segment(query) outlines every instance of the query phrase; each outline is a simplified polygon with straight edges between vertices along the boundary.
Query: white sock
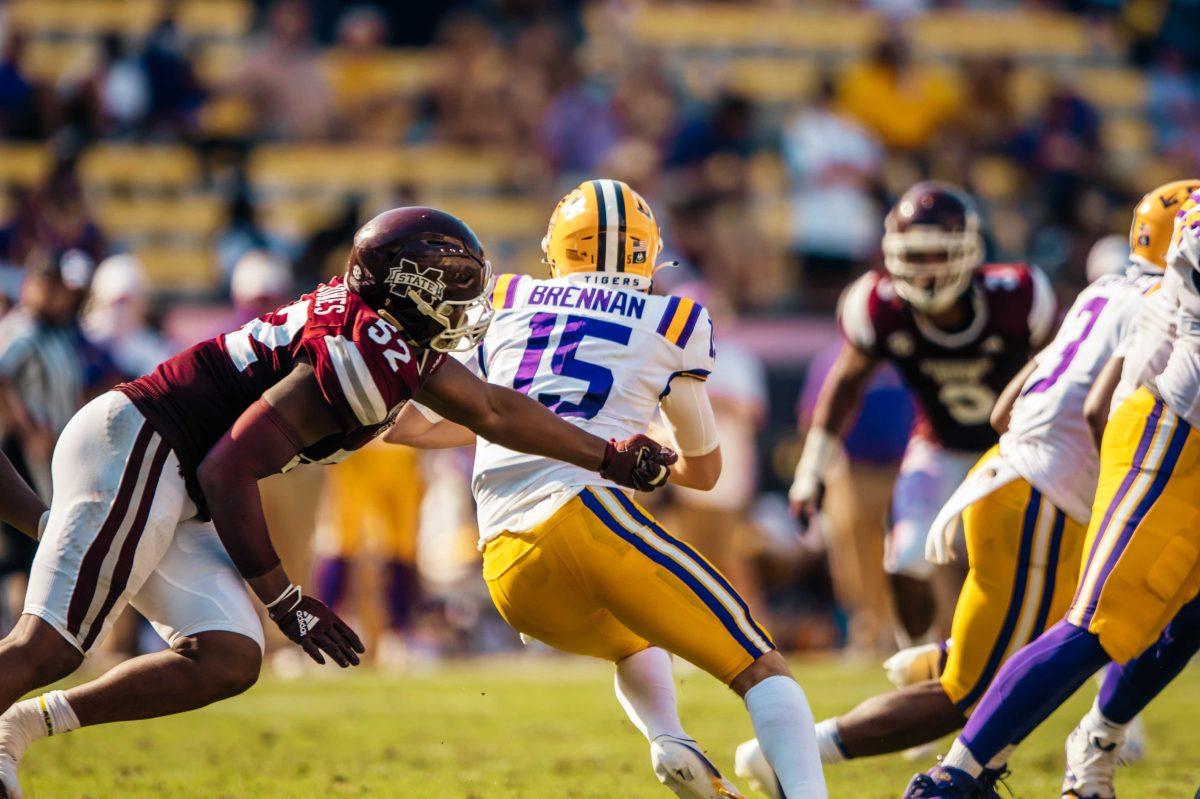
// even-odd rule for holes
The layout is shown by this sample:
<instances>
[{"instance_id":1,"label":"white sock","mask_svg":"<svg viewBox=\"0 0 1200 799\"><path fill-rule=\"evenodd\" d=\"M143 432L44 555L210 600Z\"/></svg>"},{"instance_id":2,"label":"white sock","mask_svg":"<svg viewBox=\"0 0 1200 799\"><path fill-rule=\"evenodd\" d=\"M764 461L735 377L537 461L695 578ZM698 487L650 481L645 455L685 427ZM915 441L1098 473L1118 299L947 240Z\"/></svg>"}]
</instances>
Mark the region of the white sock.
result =
<instances>
[{"instance_id":1,"label":"white sock","mask_svg":"<svg viewBox=\"0 0 1200 799\"><path fill-rule=\"evenodd\" d=\"M831 718L817 723L815 730L820 757L823 764L830 764L842 762L848 759L841 745L836 718Z\"/></svg>"},{"instance_id":2,"label":"white sock","mask_svg":"<svg viewBox=\"0 0 1200 799\"><path fill-rule=\"evenodd\" d=\"M66 698L65 691L57 690L43 694L29 701L35 702L46 729L46 736L59 735L78 729L81 725L79 720Z\"/></svg>"},{"instance_id":3,"label":"white sock","mask_svg":"<svg viewBox=\"0 0 1200 799\"><path fill-rule=\"evenodd\" d=\"M977 761L960 739L956 738L952 744L950 750L942 760L940 765L956 768L967 773L976 778L982 773L983 767Z\"/></svg>"},{"instance_id":4,"label":"white sock","mask_svg":"<svg viewBox=\"0 0 1200 799\"><path fill-rule=\"evenodd\" d=\"M827 799L828 795L821 764L813 717L803 690L793 679L779 674L763 680L747 691L744 697L761 750L774 770L786 799Z\"/></svg>"},{"instance_id":5,"label":"white sock","mask_svg":"<svg viewBox=\"0 0 1200 799\"><path fill-rule=\"evenodd\" d=\"M1014 752L1016 751L1017 747L1015 744L1010 744L1002 749L999 753L988 762L986 768L993 771L999 770L1005 767Z\"/></svg>"},{"instance_id":6,"label":"white sock","mask_svg":"<svg viewBox=\"0 0 1200 799\"><path fill-rule=\"evenodd\" d=\"M1080 726L1090 734L1098 736L1108 741L1123 742L1127 725L1119 724L1105 717L1099 708L1098 701L1094 701L1092 706L1080 722Z\"/></svg>"},{"instance_id":7,"label":"white sock","mask_svg":"<svg viewBox=\"0 0 1200 799\"><path fill-rule=\"evenodd\" d=\"M690 738L683 729L678 714L672 668L671 655L661 648L651 647L634 654L617 663L614 681L614 688L618 701L627 714L630 720L649 741L665 734L683 738Z\"/></svg>"}]
</instances>

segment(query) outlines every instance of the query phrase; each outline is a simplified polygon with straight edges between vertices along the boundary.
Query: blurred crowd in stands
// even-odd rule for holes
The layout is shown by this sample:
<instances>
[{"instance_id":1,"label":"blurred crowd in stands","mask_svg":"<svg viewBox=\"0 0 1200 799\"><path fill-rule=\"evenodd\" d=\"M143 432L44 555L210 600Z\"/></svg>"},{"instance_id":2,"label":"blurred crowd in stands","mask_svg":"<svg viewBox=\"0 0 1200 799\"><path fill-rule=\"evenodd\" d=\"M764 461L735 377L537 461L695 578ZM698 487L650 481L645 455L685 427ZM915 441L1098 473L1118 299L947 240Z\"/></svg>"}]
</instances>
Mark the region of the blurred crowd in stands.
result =
<instances>
[{"instance_id":1,"label":"blurred crowd in stands","mask_svg":"<svg viewBox=\"0 0 1200 799\"><path fill-rule=\"evenodd\" d=\"M802 647L844 642L816 545L796 540L783 513L758 493L790 469L798 390L810 351L775 338L772 348L738 343L738 331L756 318L809 319L828 329L840 289L878 259L882 218L891 200L916 179L933 176L964 185L981 199L992 258L1036 261L1068 293L1082 282L1093 243L1125 228L1133 199L1168 178L1200 173L1200 13L1186 0L765 2L684 3L527 0L358 4L320 0L11 0L0 12L0 294L13 310L0 321L5 446L39 482L61 419L46 417L45 391L74 404L199 339L232 328L342 268L353 229L384 206L418 202L445 205L476 226L500 271L540 272L538 244L554 200L582 178L600 175L626 180L655 205L676 270L662 285L693 292L715 311L731 354L713 380L728 455L742 465L712 497L678 495L667 510L701 537L743 525L759 530L705 545L751 596L771 606L782 639ZM464 460L399 453L372 453L411 488L390 519L363 520L345 510L355 482L347 475L284 477L276 514L292 514L297 558L308 560L317 537L316 580L329 599L350 601L347 575L363 553L373 554L370 584L384 600L378 628L418 640L418 581L439 586L435 624L423 633L430 649L493 648L508 640L500 628L481 624L471 542ZM458 514L453 525L422 523L421 497ZM8 547L3 562L16 572L28 554ZM394 180L378 154L400 154ZM876 440L880 464L897 456Z\"/></svg>"}]
</instances>

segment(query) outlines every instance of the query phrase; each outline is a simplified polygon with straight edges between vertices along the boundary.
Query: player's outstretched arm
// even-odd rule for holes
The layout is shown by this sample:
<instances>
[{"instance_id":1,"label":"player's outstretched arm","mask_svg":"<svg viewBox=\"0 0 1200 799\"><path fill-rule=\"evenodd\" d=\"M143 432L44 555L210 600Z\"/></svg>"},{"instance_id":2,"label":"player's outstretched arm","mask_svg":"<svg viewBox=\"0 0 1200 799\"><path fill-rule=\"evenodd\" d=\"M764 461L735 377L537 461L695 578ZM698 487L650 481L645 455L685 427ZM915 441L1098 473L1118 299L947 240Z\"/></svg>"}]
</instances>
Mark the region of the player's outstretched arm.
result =
<instances>
[{"instance_id":1,"label":"player's outstretched arm","mask_svg":"<svg viewBox=\"0 0 1200 799\"><path fill-rule=\"evenodd\" d=\"M1105 427L1110 413L1113 395L1120 382L1124 364L1124 357L1118 356L1110 359L1103 368L1086 396L1083 411L1097 447L1100 447Z\"/></svg>"},{"instance_id":2,"label":"player's outstretched arm","mask_svg":"<svg viewBox=\"0 0 1200 799\"><path fill-rule=\"evenodd\" d=\"M624 442L607 442L560 418L538 402L514 390L485 382L456 361L448 360L426 383L415 399L442 417L465 427L487 440L517 451L564 461L595 472L621 485L643 491L653 490L666 483L670 467L676 460L675 453L644 436L635 437Z\"/></svg>"},{"instance_id":3,"label":"player's outstretched arm","mask_svg":"<svg viewBox=\"0 0 1200 799\"><path fill-rule=\"evenodd\" d=\"M210 451L196 472L216 530L236 567L263 603L282 632L319 663L324 663L323 652L343 667L358 664L363 645L356 634L334 612L314 597L307 596L289 579L270 540L258 489L258 480L281 471L302 450L341 429L321 393L311 366L303 362L247 409Z\"/></svg>"},{"instance_id":4,"label":"player's outstretched arm","mask_svg":"<svg viewBox=\"0 0 1200 799\"><path fill-rule=\"evenodd\" d=\"M47 510L46 505L18 473L7 457L0 453L0 518L34 540L40 539L40 521Z\"/></svg>"},{"instance_id":5,"label":"player's outstretched arm","mask_svg":"<svg viewBox=\"0 0 1200 799\"><path fill-rule=\"evenodd\" d=\"M858 412L867 385L880 360L846 341L821 387L801 457L797 465L793 484L788 494L793 513L806 524L820 508L825 476L842 454L841 442Z\"/></svg>"},{"instance_id":6,"label":"player's outstretched arm","mask_svg":"<svg viewBox=\"0 0 1200 799\"><path fill-rule=\"evenodd\" d=\"M393 424L384 435L384 439L387 443L410 446L419 449L442 449L473 445L476 438L475 433L463 426L444 419L430 419L419 409L416 403L410 402L399 412Z\"/></svg>"},{"instance_id":7,"label":"player's outstretched arm","mask_svg":"<svg viewBox=\"0 0 1200 799\"><path fill-rule=\"evenodd\" d=\"M1019 395L1027 380L1037 367L1037 359L1033 358L1011 379L997 399L989 418L990 425L1000 434L1006 433L1010 421L1012 409Z\"/></svg>"},{"instance_id":8,"label":"player's outstretched arm","mask_svg":"<svg viewBox=\"0 0 1200 799\"><path fill-rule=\"evenodd\" d=\"M714 487L721 474L722 459L714 412L704 382L683 375L672 382L669 393L662 400L661 409L680 459L672 469L670 480L673 484L705 491Z\"/></svg>"}]
</instances>

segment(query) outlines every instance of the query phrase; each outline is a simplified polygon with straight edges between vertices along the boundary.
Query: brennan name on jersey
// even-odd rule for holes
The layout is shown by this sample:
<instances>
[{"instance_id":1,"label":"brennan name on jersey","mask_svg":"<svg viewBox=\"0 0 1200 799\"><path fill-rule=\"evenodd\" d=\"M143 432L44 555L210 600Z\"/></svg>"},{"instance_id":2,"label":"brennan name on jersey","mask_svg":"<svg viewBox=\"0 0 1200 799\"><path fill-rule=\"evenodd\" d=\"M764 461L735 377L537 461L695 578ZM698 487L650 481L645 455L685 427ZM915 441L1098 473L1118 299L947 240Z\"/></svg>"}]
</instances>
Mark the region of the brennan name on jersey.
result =
<instances>
[{"instance_id":1,"label":"brennan name on jersey","mask_svg":"<svg viewBox=\"0 0 1200 799\"><path fill-rule=\"evenodd\" d=\"M1050 283L1040 269L1022 264L990 264L979 268L969 294L974 315L962 331L942 332L898 297L886 272L870 272L853 283L843 295L838 314L840 330L850 343L871 357L893 361L916 396L921 412L914 434L930 438L946 448L981 452L997 442L997 435L988 422L993 405L1003 388L1050 336L1056 318L1056 304Z\"/></svg>"}]
</instances>

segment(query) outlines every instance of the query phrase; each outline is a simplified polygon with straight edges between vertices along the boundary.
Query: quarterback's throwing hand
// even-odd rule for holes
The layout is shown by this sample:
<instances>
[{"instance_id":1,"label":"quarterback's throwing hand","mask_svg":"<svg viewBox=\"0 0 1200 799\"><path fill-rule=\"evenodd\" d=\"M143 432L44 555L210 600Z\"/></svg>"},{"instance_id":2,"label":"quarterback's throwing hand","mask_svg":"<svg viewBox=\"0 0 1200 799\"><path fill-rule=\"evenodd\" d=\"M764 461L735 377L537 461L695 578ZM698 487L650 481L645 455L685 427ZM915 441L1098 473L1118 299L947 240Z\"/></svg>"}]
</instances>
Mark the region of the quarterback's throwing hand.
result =
<instances>
[{"instance_id":1,"label":"quarterback's throwing hand","mask_svg":"<svg viewBox=\"0 0 1200 799\"><path fill-rule=\"evenodd\" d=\"M610 441L602 462L600 472L602 476L623 486L644 492L649 492L666 485L670 472L669 467L679 459L672 449L665 447L643 434L637 434L620 442Z\"/></svg>"},{"instance_id":2,"label":"quarterback's throwing hand","mask_svg":"<svg viewBox=\"0 0 1200 799\"><path fill-rule=\"evenodd\" d=\"M269 615L287 637L302 648L316 663L325 664L323 652L343 668L360 663L358 655L366 651L357 634L326 605L316 598L304 595L299 586L291 585L282 595L268 606Z\"/></svg>"}]
</instances>

